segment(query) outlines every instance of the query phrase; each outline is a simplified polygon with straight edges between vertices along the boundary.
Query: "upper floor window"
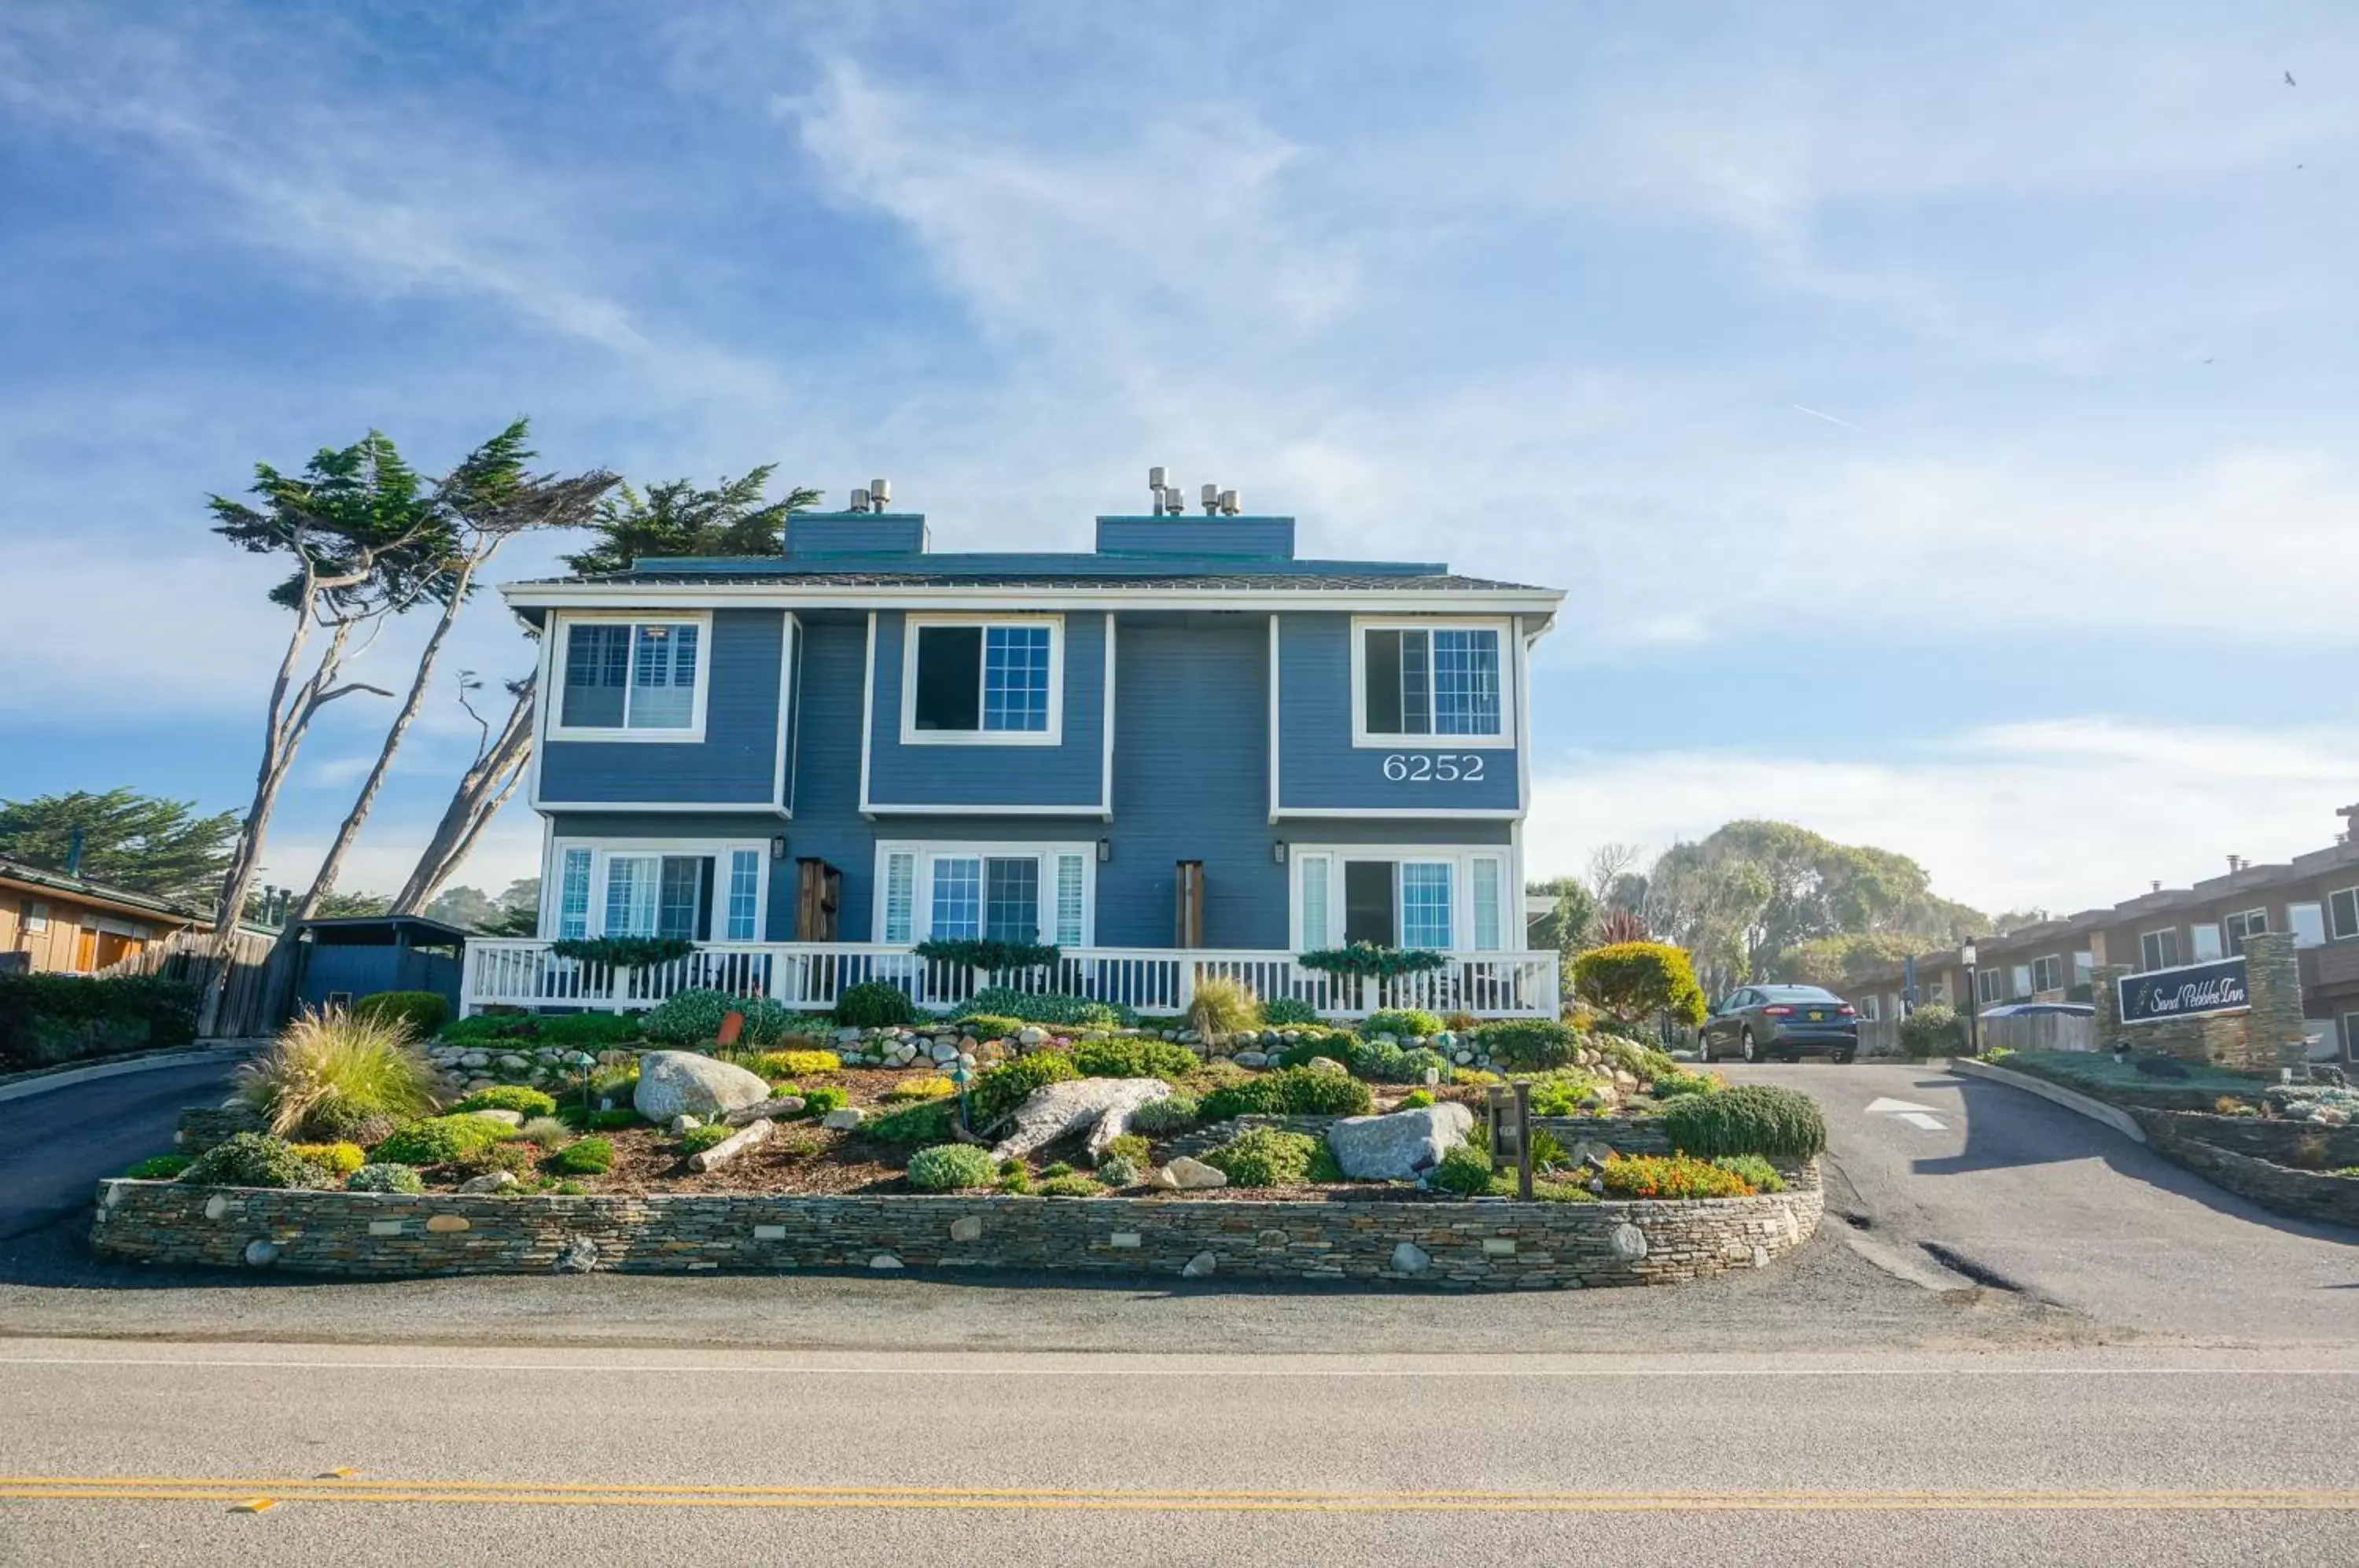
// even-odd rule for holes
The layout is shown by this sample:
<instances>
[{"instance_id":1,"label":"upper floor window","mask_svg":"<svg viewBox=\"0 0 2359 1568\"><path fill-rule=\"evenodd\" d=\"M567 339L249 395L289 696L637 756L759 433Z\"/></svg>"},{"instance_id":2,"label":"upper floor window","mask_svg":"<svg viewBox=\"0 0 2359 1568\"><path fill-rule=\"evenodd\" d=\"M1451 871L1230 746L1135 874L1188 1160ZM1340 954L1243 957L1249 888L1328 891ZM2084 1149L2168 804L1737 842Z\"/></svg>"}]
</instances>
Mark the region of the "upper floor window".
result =
<instances>
[{"instance_id":1,"label":"upper floor window","mask_svg":"<svg viewBox=\"0 0 2359 1568\"><path fill-rule=\"evenodd\" d=\"M1058 744L1061 719L1061 625L1052 617L962 622L911 617L905 648L902 739L906 743Z\"/></svg>"},{"instance_id":2,"label":"upper floor window","mask_svg":"<svg viewBox=\"0 0 2359 1568\"><path fill-rule=\"evenodd\" d=\"M1976 989L1978 1002L1984 1004L1995 1003L2005 998L2006 975L1998 966L1979 968L1976 972Z\"/></svg>"},{"instance_id":3,"label":"upper floor window","mask_svg":"<svg viewBox=\"0 0 2359 1568\"><path fill-rule=\"evenodd\" d=\"M701 733L706 683L702 622L692 620L570 620L564 623L558 682L560 695L553 735L632 735L653 739L691 739Z\"/></svg>"},{"instance_id":4,"label":"upper floor window","mask_svg":"<svg viewBox=\"0 0 2359 1568\"><path fill-rule=\"evenodd\" d=\"M2227 951L2233 955L2240 955L2245 952L2246 941L2251 936L2267 934L2270 929L2266 908L2229 914L2223 922L2226 937Z\"/></svg>"},{"instance_id":5,"label":"upper floor window","mask_svg":"<svg viewBox=\"0 0 2359 1568\"><path fill-rule=\"evenodd\" d=\"M2039 956L2034 960L2031 989L2034 994L2038 994L2062 990L2064 986L2062 954Z\"/></svg>"},{"instance_id":6,"label":"upper floor window","mask_svg":"<svg viewBox=\"0 0 2359 1568\"><path fill-rule=\"evenodd\" d=\"M2290 903L2287 906L2288 928L2293 936L2298 949L2320 946L2326 942L2325 912L2323 906L2316 902Z\"/></svg>"},{"instance_id":7,"label":"upper floor window","mask_svg":"<svg viewBox=\"0 0 2359 1568\"><path fill-rule=\"evenodd\" d=\"M2180 962L2180 949L2179 932L2174 927L2143 932L2141 939L2141 956L2143 971L2152 971L2177 967Z\"/></svg>"},{"instance_id":8,"label":"upper floor window","mask_svg":"<svg viewBox=\"0 0 2359 1568\"><path fill-rule=\"evenodd\" d=\"M1512 721L1504 678L1505 639L1501 626L1438 624L1357 624L1354 663L1356 743L1388 746L1426 740L1479 745L1512 745Z\"/></svg>"},{"instance_id":9,"label":"upper floor window","mask_svg":"<svg viewBox=\"0 0 2359 1568\"><path fill-rule=\"evenodd\" d=\"M2359 938L2359 887L2332 891L2328 899L2331 938L2339 941Z\"/></svg>"},{"instance_id":10,"label":"upper floor window","mask_svg":"<svg viewBox=\"0 0 2359 1568\"><path fill-rule=\"evenodd\" d=\"M2200 922L2190 924L2189 931L2191 951L2190 963L2206 963L2220 959L2223 955L2221 927L2216 923Z\"/></svg>"}]
</instances>

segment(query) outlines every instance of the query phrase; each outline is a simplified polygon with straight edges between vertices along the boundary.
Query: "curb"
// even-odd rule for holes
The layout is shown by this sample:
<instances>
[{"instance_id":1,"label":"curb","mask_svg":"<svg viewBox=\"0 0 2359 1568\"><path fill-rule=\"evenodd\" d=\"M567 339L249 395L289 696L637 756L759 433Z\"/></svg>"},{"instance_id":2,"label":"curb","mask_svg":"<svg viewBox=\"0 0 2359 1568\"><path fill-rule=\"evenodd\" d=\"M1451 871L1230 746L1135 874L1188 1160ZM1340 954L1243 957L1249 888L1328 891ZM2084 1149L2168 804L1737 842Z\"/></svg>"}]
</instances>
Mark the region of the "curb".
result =
<instances>
[{"instance_id":1,"label":"curb","mask_svg":"<svg viewBox=\"0 0 2359 1568\"><path fill-rule=\"evenodd\" d=\"M2084 1094L2030 1075L1971 1059L1951 1059L1949 1069L1954 1073L1992 1081L2030 1093L2109 1127L2139 1144L2148 1142L2144 1130L2127 1112Z\"/></svg>"},{"instance_id":2,"label":"curb","mask_svg":"<svg viewBox=\"0 0 2359 1568\"><path fill-rule=\"evenodd\" d=\"M159 1068L210 1062L227 1062L247 1053L244 1047L221 1047L176 1051L143 1055L136 1058L98 1062L39 1074L0 1086L0 1103L5 1103L89 1082Z\"/></svg>"}]
</instances>

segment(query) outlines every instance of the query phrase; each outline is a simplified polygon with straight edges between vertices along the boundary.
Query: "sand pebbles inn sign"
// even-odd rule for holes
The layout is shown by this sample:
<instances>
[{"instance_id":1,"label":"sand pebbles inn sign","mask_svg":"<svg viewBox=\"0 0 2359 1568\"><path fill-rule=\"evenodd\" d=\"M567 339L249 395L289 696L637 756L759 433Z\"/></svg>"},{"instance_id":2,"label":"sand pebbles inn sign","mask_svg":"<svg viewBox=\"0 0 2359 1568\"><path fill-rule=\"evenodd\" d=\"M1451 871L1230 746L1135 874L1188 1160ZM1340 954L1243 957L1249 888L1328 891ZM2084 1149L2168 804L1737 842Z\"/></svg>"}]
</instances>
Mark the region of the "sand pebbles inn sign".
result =
<instances>
[{"instance_id":1,"label":"sand pebbles inn sign","mask_svg":"<svg viewBox=\"0 0 2359 1568\"><path fill-rule=\"evenodd\" d=\"M2118 1019L2125 1024L2147 1023L2245 1009L2250 1004L2246 959L2237 957L2118 977Z\"/></svg>"}]
</instances>

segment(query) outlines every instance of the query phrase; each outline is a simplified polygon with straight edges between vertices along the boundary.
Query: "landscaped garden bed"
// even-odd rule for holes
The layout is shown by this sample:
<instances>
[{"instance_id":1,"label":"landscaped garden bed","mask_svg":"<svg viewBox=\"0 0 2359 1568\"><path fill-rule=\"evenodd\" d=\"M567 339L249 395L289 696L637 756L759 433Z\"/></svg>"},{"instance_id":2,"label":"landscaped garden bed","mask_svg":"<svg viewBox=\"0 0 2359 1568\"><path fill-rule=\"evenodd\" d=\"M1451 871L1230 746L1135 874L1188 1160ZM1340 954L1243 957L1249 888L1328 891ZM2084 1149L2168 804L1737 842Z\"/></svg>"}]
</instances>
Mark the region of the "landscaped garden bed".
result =
<instances>
[{"instance_id":1,"label":"landscaped garden bed","mask_svg":"<svg viewBox=\"0 0 2359 1568\"><path fill-rule=\"evenodd\" d=\"M109 1186L94 1234L101 1247L131 1256L233 1261L201 1236L170 1236L172 1214L272 1215L265 1261L363 1273L487 1266L486 1237L500 1233L496 1267L516 1267L555 1235L578 1236L610 1267L650 1267L712 1242L734 1267L842 1266L842 1225L901 1236L891 1205L917 1202L1078 1203L1094 1215L998 1228L1030 1240L993 1256L1000 1267L1116 1267L1145 1242L1076 1242L1080 1236L1169 1231L1200 1254L1226 1255L1172 1214L1319 1211L1300 1244L1315 1251L1372 1241L1359 1214L1397 1214L1385 1234L1434 1239L1419 1210L1483 1212L1485 1233L1528 1223L1594 1255L1577 1267L1545 1249L1501 1278L1557 1284L1648 1279L1765 1259L1814 1225L1823 1123L1807 1098L1761 1087L1734 1091L1620 1036L1539 1021L1452 1028L1420 1015L1379 1016L1360 1032L1249 1015L1184 1030L1147 1029L1118 1016L1060 1017L1067 999L1015 998L1036 1017L803 1020L714 994L679 998L646 1017L463 1019L419 1051L397 1019L364 1014L306 1019L245 1073L236 1107L191 1114L179 1149ZM1514 1202L1513 1161L1490 1151L1485 1097L1512 1076L1533 1109L1533 1200ZM1566 1210L1620 1211L1684 1214L1681 1248L1622 1257ZM357 1247L327 1240L382 1205L420 1206L469 1225L357 1232ZM742 1238L698 1204L796 1214ZM476 1224L483 1203L521 1205L514 1226ZM640 1245L677 1223L690 1226L679 1247ZM1232 1265L1266 1273L1277 1266L1259 1253ZM602 1250L583 1214L608 1227Z\"/></svg>"}]
</instances>

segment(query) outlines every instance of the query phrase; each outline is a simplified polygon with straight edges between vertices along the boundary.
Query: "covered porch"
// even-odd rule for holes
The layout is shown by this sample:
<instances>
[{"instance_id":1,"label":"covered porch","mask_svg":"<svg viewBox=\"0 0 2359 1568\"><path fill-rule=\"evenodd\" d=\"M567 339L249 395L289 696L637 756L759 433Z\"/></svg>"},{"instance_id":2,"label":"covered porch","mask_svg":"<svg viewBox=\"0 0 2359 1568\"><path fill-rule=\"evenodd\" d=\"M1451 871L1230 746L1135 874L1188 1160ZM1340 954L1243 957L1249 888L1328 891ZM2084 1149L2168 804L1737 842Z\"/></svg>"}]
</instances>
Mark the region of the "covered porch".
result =
<instances>
[{"instance_id":1,"label":"covered porch","mask_svg":"<svg viewBox=\"0 0 2359 1568\"><path fill-rule=\"evenodd\" d=\"M1559 956L1553 952L1451 953L1441 968L1382 979L1336 975L1304 967L1290 952L1181 949L1081 948L1066 950L1051 967L995 973L921 958L911 946L848 942L701 942L686 957L636 969L560 956L548 940L475 938L467 942L462 1006L467 1015L495 1007L621 1011L650 1008L685 989L707 987L772 1000L799 1012L830 1012L845 987L873 980L897 985L923 1010L951 1010L987 985L1080 996L1149 1016L1177 1016L1189 1010L1198 983L1213 978L1240 981L1263 1000L1298 999L1329 1018L1348 1019L1393 1007L1487 1018L1558 1017Z\"/></svg>"}]
</instances>

